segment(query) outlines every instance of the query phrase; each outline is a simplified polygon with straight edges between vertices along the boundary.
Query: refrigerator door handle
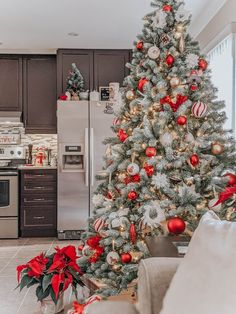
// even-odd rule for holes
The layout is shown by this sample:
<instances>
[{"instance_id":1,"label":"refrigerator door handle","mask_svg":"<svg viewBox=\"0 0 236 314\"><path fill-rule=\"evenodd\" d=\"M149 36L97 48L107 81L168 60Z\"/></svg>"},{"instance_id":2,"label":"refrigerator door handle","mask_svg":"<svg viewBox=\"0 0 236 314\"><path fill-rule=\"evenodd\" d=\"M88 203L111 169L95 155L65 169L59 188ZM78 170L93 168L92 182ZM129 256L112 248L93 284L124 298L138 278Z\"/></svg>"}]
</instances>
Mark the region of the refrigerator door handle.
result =
<instances>
[{"instance_id":1,"label":"refrigerator door handle","mask_svg":"<svg viewBox=\"0 0 236 314\"><path fill-rule=\"evenodd\" d=\"M91 158L90 156L91 164L91 186L94 186L94 130L92 127L90 130L90 146Z\"/></svg>"},{"instance_id":2,"label":"refrigerator door handle","mask_svg":"<svg viewBox=\"0 0 236 314\"><path fill-rule=\"evenodd\" d=\"M84 160L85 164L85 184L87 188L89 185L89 132L88 128L85 128L85 162Z\"/></svg>"}]
</instances>

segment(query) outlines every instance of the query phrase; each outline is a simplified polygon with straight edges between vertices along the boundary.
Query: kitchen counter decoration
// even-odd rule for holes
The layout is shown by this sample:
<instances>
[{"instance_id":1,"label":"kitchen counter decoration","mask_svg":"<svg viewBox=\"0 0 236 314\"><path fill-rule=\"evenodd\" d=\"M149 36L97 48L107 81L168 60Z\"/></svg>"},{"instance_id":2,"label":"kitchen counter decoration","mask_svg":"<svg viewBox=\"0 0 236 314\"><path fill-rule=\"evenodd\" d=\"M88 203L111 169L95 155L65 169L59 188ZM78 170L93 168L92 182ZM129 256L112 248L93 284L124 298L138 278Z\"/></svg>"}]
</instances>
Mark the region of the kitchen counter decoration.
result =
<instances>
[{"instance_id":1,"label":"kitchen counter decoration","mask_svg":"<svg viewBox=\"0 0 236 314\"><path fill-rule=\"evenodd\" d=\"M63 293L71 286L74 294L77 297L76 289L78 285L84 286L84 285L80 278L82 274L80 267L76 263L78 257L76 254L76 250L74 246L70 245L63 248L56 247L54 252L51 254L42 253L35 257L25 264L17 266L17 278L19 283L17 287L21 290L25 287L29 288L34 285L37 285L36 295L41 304L41 309L43 314L53 314L58 313L64 309L63 300Z\"/></svg>"}]
</instances>

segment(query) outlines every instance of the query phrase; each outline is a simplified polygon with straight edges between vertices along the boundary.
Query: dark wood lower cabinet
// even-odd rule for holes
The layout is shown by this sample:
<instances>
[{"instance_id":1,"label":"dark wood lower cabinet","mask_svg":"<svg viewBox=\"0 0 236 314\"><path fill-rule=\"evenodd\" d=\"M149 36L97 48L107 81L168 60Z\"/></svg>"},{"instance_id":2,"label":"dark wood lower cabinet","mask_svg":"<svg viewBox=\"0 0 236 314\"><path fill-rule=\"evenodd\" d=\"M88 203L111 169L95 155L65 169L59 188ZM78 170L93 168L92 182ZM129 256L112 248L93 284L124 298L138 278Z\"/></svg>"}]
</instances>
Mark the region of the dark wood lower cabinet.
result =
<instances>
[{"instance_id":1,"label":"dark wood lower cabinet","mask_svg":"<svg viewBox=\"0 0 236 314\"><path fill-rule=\"evenodd\" d=\"M57 232L57 171L54 169L43 169L41 170L21 170L20 175L20 224L21 237L29 237L56 236Z\"/></svg>"}]
</instances>

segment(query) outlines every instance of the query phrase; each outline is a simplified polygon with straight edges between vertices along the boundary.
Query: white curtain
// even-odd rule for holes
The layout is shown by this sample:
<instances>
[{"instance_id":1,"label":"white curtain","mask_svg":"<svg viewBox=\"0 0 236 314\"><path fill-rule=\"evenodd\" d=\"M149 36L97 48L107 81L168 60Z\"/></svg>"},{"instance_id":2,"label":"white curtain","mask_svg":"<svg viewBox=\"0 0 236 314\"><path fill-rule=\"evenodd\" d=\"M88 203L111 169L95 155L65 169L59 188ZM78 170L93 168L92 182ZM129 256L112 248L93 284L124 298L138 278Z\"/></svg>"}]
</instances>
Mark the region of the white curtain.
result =
<instances>
[{"instance_id":1,"label":"white curtain","mask_svg":"<svg viewBox=\"0 0 236 314\"><path fill-rule=\"evenodd\" d=\"M226 109L225 109L228 119L225 125L225 129L235 129L235 113L234 104L235 100L234 79L235 66L234 43L234 35L232 34L228 36L212 50L208 54L208 58L210 62L210 67L212 71L212 79L214 86L218 88L218 96L217 94L219 100L224 100L226 104Z\"/></svg>"}]
</instances>

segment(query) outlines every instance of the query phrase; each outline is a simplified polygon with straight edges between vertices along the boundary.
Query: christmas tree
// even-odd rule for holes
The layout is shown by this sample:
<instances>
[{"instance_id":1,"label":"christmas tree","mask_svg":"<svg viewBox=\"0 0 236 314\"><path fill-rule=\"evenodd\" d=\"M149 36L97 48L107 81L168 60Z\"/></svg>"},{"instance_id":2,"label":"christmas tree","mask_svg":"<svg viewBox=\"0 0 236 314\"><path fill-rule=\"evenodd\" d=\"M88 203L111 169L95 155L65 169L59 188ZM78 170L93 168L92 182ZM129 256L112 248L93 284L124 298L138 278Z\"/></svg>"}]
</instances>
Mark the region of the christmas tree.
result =
<instances>
[{"instance_id":1,"label":"christmas tree","mask_svg":"<svg viewBox=\"0 0 236 314\"><path fill-rule=\"evenodd\" d=\"M97 177L102 181L93 197L93 202L95 207L93 216L90 220L88 231L82 235L86 244L80 248L82 256L79 262L86 270L86 275L102 279L108 284L108 288L103 291L104 295L114 294L125 288L137 275L139 259L149 256L144 240L146 234L159 235L193 233L203 213L210 209L214 209L221 218L232 220L236 218L235 206L232 197L236 191L236 178L235 174L236 162L235 146L232 132L222 129L227 117L223 111L224 103L216 100L216 90L211 83L209 67L205 57L201 54L198 43L193 40L188 33L188 27L190 23L190 14L185 10L183 1L173 0L153 0L152 5L156 10L145 16L142 34L138 36L133 52L133 59L129 66L130 74L125 80L125 88L123 98L124 103L113 124L114 137L106 139L105 143L108 147L105 158L104 173Z\"/></svg>"},{"instance_id":2,"label":"christmas tree","mask_svg":"<svg viewBox=\"0 0 236 314\"><path fill-rule=\"evenodd\" d=\"M73 96L73 94L77 94L78 95L80 91L81 92L85 91L84 86L85 88L84 79L81 73L77 67L75 63L72 63L72 69L69 76L67 80L67 84L66 91L70 92Z\"/></svg>"}]
</instances>

